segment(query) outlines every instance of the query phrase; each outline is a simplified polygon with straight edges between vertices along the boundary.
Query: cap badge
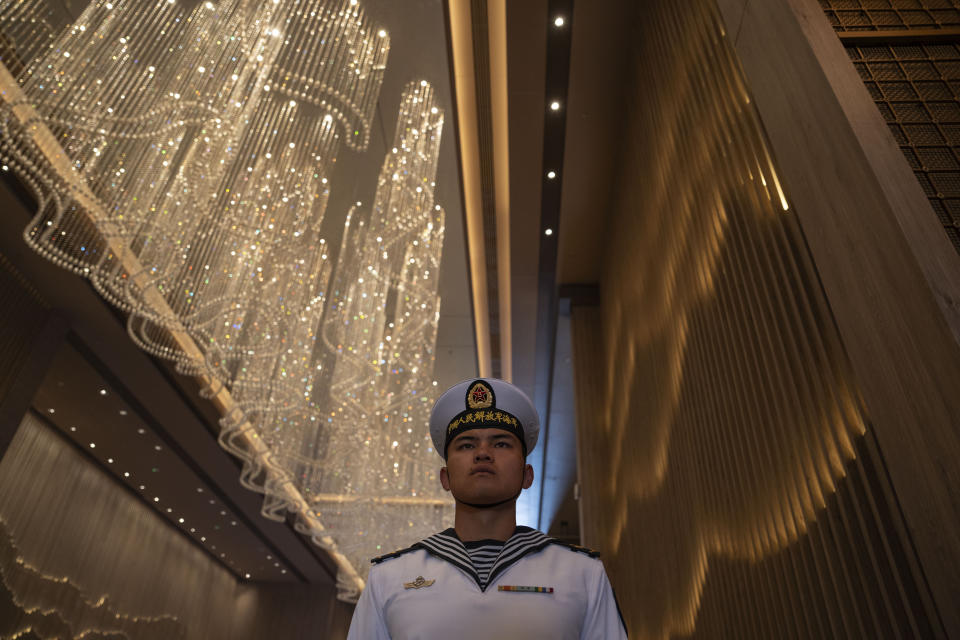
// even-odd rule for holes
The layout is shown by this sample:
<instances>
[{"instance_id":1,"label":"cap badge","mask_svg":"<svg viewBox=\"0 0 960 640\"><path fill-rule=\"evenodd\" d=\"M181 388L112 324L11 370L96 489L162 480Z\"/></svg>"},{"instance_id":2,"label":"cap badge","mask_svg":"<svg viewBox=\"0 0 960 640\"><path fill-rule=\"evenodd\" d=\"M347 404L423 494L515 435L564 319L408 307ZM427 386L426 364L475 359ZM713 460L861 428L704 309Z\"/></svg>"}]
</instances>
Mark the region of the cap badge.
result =
<instances>
[{"instance_id":1,"label":"cap badge","mask_svg":"<svg viewBox=\"0 0 960 640\"><path fill-rule=\"evenodd\" d=\"M470 409L485 409L493 406L493 395L492 391L487 385L482 382L476 382L469 390L467 396L467 404Z\"/></svg>"},{"instance_id":2,"label":"cap badge","mask_svg":"<svg viewBox=\"0 0 960 640\"><path fill-rule=\"evenodd\" d=\"M435 583L435 579L426 579L422 576L418 576L414 581L410 582L403 583L404 589L412 589L410 588L418 589L424 587L429 587Z\"/></svg>"}]
</instances>

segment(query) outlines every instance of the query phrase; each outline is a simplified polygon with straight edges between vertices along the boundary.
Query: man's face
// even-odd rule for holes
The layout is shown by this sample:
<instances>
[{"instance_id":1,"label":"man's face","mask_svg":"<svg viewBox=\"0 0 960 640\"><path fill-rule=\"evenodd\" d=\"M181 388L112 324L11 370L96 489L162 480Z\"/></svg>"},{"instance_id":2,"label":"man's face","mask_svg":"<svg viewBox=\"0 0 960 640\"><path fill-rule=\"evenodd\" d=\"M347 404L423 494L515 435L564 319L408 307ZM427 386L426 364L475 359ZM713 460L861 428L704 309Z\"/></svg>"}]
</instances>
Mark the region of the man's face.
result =
<instances>
[{"instance_id":1,"label":"man's face","mask_svg":"<svg viewBox=\"0 0 960 640\"><path fill-rule=\"evenodd\" d=\"M529 488L533 480L533 468L525 463L520 442L516 436L501 429L486 428L467 431L458 436L450 443L447 454L447 466L441 469L440 479L444 489L452 492L456 500L476 504L490 504L511 498L522 488Z\"/></svg>"}]
</instances>

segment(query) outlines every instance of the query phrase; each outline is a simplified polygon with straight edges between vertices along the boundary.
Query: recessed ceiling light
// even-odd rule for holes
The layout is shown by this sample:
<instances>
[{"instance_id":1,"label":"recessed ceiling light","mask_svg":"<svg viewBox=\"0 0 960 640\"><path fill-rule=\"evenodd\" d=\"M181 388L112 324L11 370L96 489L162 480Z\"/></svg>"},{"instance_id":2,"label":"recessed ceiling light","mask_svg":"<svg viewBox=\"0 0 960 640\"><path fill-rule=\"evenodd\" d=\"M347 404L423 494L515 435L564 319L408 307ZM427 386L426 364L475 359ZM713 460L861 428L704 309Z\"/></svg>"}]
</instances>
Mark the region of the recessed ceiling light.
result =
<instances>
[{"instance_id":1,"label":"recessed ceiling light","mask_svg":"<svg viewBox=\"0 0 960 640\"><path fill-rule=\"evenodd\" d=\"M248 572L246 575L245 573L245 578L248 579L252 578L251 577L251 576Z\"/></svg>"},{"instance_id":2,"label":"recessed ceiling light","mask_svg":"<svg viewBox=\"0 0 960 640\"><path fill-rule=\"evenodd\" d=\"M546 174L549 180L550 179L554 179L556 176L556 172L551 170Z\"/></svg>"},{"instance_id":3,"label":"recessed ceiling light","mask_svg":"<svg viewBox=\"0 0 960 640\"><path fill-rule=\"evenodd\" d=\"M172 508L167 508L167 512L169 513L172 513Z\"/></svg>"},{"instance_id":4,"label":"recessed ceiling light","mask_svg":"<svg viewBox=\"0 0 960 640\"><path fill-rule=\"evenodd\" d=\"M119 415L124 416L128 415L127 414L127 412L125 409L121 409L120 411L119 409Z\"/></svg>"},{"instance_id":5,"label":"recessed ceiling light","mask_svg":"<svg viewBox=\"0 0 960 640\"><path fill-rule=\"evenodd\" d=\"M124 472L124 477L130 477L130 473L128 472Z\"/></svg>"},{"instance_id":6,"label":"recessed ceiling light","mask_svg":"<svg viewBox=\"0 0 960 640\"><path fill-rule=\"evenodd\" d=\"M197 491L198 493L202 493L203 491L203 489L199 487L198 486Z\"/></svg>"},{"instance_id":7,"label":"recessed ceiling light","mask_svg":"<svg viewBox=\"0 0 960 640\"><path fill-rule=\"evenodd\" d=\"M113 458L108 458L107 461L108 463L112 464L114 462Z\"/></svg>"},{"instance_id":8,"label":"recessed ceiling light","mask_svg":"<svg viewBox=\"0 0 960 640\"><path fill-rule=\"evenodd\" d=\"M145 485L141 485L143 484L139 485L139 489L142 491L143 490L145 490Z\"/></svg>"},{"instance_id":9,"label":"recessed ceiling light","mask_svg":"<svg viewBox=\"0 0 960 640\"><path fill-rule=\"evenodd\" d=\"M69 428L71 432L76 432L77 430L78 429L74 426Z\"/></svg>"},{"instance_id":10,"label":"recessed ceiling light","mask_svg":"<svg viewBox=\"0 0 960 640\"><path fill-rule=\"evenodd\" d=\"M159 497L155 497L154 500L155 502L159 502Z\"/></svg>"},{"instance_id":11,"label":"recessed ceiling light","mask_svg":"<svg viewBox=\"0 0 960 640\"><path fill-rule=\"evenodd\" d=\"M179 518L179 523L181 523L181 524L185 522L184 518Z\"/></svg>"},{"instance_id":12,"label":"recessed ceiling light","mask_svg":"<svg viewBox=\"0 0 960 640\"><path fill-rule=\"evenodd\" d=\"M545 235L550 236L553 234L553 230L550 228L548 228L544 230Z\"/></svg>"},{"instance_id":13,"label":"recessed ceiling light","mask_svg":"<svg viewBox=\"0 0 960 640\"><path fill-rule=\"evenodd\" d=\"M53 408L48 408L48 413L53 414L55 413L55 409Z\"/></svg>"},{"instance_id":14,"label":"recessed ceiling light","mask_svg":"<svg viewBox=\"0 0 960 640\"><path fill-rule=\"evenodd\" d=\"M556 111L560 109L560 103L557 101L552 101L550 105L550 109L554 111Z\"/></svg>"},{"instance_id":15,"label":"recessed ceiling light","mask_svg":"<svg viewBox=\"0 0 960 640\"><path fill-rule=\"evenodd\" d=\"M563 26L565 22L563 17L562 16L558 16L554 21L555 26L559 27Z\"/></svg>"},{"instance_id":16,"label":"recessed ceiling light","mask_svg":"<svg viewBox=\"0 0 960 640\"><path fill-rule=\"evenodd\" d=\"M99 394L102 396L106 396L108 392L107 391L106 389L100 389Z\"/></svg>"},{"instance_id":17,"label":"recessed ceiling light","mask_svg":"<svg viewBox=\"0 0 960 640\"><path fill-rule=\"evenodd\" d=\"M201 536L201 541L204 542L206 541L206 537L205 536Z\"/></svg>"},{"instance_id":18,"label":"recessed ceiling light","mask_svg":"<svg viewBox=\"0 0 960 640\"><path fill-rule=\"evenodd\" d=\"M145 429L143 428L138 428L137 430L138 434L144 435L143 434L145 433Z\"/></svg>"},{"instance_id":19,"label":"recessed ceiling light","mask_svg":"<svg viewBox=\"0 0 960 640\"><path fill-rule=\"evenodd\" d=\"M95 443L92 442L89 444L90 448L94 448L96 447Z\"/></svg>"},{"instance_id":20,"label":"recessed ceiling light","mask_svg":"<svg viewBox=\"0 0 960 640\"><path fill-rule=\"evenodd\" d=\"M156 451L159 451L163 448L159 445L155 445L155 447L154 447Z\"/></svg>"}]
</instances>

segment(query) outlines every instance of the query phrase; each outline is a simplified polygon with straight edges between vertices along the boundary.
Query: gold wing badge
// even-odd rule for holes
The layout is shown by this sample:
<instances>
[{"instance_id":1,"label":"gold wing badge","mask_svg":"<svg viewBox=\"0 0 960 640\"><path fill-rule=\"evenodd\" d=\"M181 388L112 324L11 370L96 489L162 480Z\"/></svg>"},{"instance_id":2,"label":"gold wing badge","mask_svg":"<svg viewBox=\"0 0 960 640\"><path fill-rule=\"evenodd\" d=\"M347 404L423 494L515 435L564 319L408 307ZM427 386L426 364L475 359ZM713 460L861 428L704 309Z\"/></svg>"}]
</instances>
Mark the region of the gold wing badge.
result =
<instances>
[{"instance_id":1,"label":"gold wing badge","mask_svg":"<svg viewBox=\"0 0 960 640\"><path fill-rule=\"evenodd\" d=\"M422 576L418 576L414 581L410 582L403 583L404 589L412 589L410 588L418 589L424 587L429 587L435 583L435 579L426 579Z\"/></svg>"}]
</instances>

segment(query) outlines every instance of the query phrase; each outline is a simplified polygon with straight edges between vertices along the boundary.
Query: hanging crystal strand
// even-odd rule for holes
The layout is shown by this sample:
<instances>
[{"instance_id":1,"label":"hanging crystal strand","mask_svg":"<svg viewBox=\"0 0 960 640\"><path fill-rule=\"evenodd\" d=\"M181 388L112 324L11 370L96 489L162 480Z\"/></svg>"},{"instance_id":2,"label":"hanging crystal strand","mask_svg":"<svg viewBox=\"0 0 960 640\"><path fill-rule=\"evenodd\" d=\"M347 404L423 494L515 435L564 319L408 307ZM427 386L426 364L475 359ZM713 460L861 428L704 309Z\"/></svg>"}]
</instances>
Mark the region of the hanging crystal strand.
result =
<instances>
[{"instance_id":1,"label":"hanging crystal strand","mask_svg":"<svg viewBox=\"0 0 960 640\"><path fill-rule=\"evenodd\" d=\"M341 303L342 313L330 319L340 331L347 331L343 344L349 345L339 355L331 386L334 402L340 402L338 419L348 425L368 420L369 413L389 421L390 417L384 413L390 401L391 389L381 381L391 370L388 361L394 360L393 332L402 318L394 315L398 304L396 280L403 269L406 249L414 241L418 226L425 226L424 218L433 204L431 184L434 180L442 125L442 115L433 103L431 87L425 82L409 84L403 94L394 147L385 159L359 271L339 275L337 289L347 295L346 305Z\"/></svg>"},{"instance_id":2,"label":"hanging crystal strand","mask_svg":"<svg viewBox=\"0 0 960 640\"><path fill-rule=\"evenodd\" d=\"M243 410L243 420L224 419L221 435L223 446L242 454L244 436L252 433L270 447L272 469L265 486L258 487L263 459L245 460L242 482L265 492L264 513L279 519L289 506L278 487L285 483L298 487L317 465L316 434L317 415L311 399L319 364L314 357L316 327L324 310L326 282L329 276L320 263L312 265L304 256L324 256L316 248L328 194L326 172L334 158L344 120L331 110L332 96L318 90L331 86L323 78L311 80L314 94L292 94L282 86L289 72L276 62L268 73L261 104L282 104L279 114L264 119L271 124L255 139L259 144L268 141L261 153L270 174L252 176L250 182L260 188L244 198L264 218L247 228L256 230L257 238L243 240L240 248L251 247L248 276L240 279L245 290L237 298L259 304L246 309L235 306L228 322L214 323L210 339L233 364L229 368L231 393ZM341 66L357 67L357 44L344 37L306 40L314 49L299 52L305 60L314 55L327 58L323 73L328 76ZM269 32L282 44L278 60L301 41L285 22L276 17ZM319 12L331 25L363 23L359 9L353 4L343 15ZM306 526L319 543L329 544L327 536L317 536L316 526L310 522ZM380 74L368 74L368 85L379 90ZM386 55L386 36L377 36L379 51ZM313 283L303 281L308 273L318 273ZM327 148L310 147L332 141ZM361 125L369 130L369 121Z\"/></svg>"},{"instance_id":3,"label":"hanging crystal strand","mask_svg":"<svg viewBox=\"0 0 960 640\"><path fill-rule=\"evenodd\" d=\"M114 238L132 246L141 217L141 203L149 202L175 171L173 159L191 130L208 118L223 75L201 73L198 56L223 16L204 7L189 13L179 5L159 1L146 8L121 1L115 4L92 2L73 25L56 37L42 57L29 64L21 76L23 94L53 133L100 206L95 226L70 205L69 189L62 192L67 198L59 209L48 209L35 219L26 239L42 254L98 282L103 277L117 277L114 256L103 243ZM112 302L130 311L137 302L108 289L104 291ZM15 150L30 145L12 143L17 159L36 165L42 154L28 158ZM189 70L176 75L157 71L182 66ZM55 180L44 186L50 190L60 187Z\"/></svg>"},{"instance_id":4,"label":"hanging crystal strand","mask_svg":"<svg viewBox=\"0 0 960 640\"><path fill-rule=\"evenodd\" d=\"M267 375L285 339L282 319L297 305L296 295L249 293L258 288L283 289L294 258L287 242L303 221L287 220L289 211L306 212L321 221L328 193L326 169L335 158L339 137L332 115L326 111L324 95L316 92L302 103L279 89L273 79L284 72L277 61L291 58L284 53L297 41L296 34L311 30L310 20L293 21L289 4L262 3L255 36L261 40L251 60L261 66L254 87L256 108L245 116L247 137L227 146L220 155L230 158L231 171L217 190L218 229L202 233L215 255L194 266L194 274L209 272L229 274L231 278L201 279L198 286L179 286L180 291L192 294L175 306L177 319L207 347L207 367L213 367L219 379L228 384L238 372L244 375L241 384L249 391L257 387L261 393L273 393L282 382ZM135 331L148 350L166 352L165 334L141 320ZM299 53L325 57L330 41L307 40L313 50ZM351 20L362 14L356 5L346 12ZM379 49L386 55L388 38L378 38ZM378 93L382 72L368 88ZM314 13L328 18L336 12L328 8ZM185 317L182 307L189 304L195 315ZM158 336L163 344L150 344L146 336ZM285 308L281 311L264 303L269 299ZM267 363L263 368L250 360L250 355ZM170 280L181 282L185 276L176 273ZM190 368L192 363L180 361L180 367Z\"/></svg>"},{"instance_id":5,"label":"hanging crystal strand","mask_svg":"<svg viewBox=\"0 0 960 640\"><path fill-rule=\"evenodd\" d=\"M333 364L321 424L327 446L325 462L315 472L311 491L327 530L339 531L340 551L357 560L371 554L374 534L400 530L425 534L410 516L417 512L433 527L450 514L436 488L435 455L423 437L430 401L438 309L437 282L443 235L443 211L432 199L444 116L435 104L432 87L424 81L405 86L392 150L386 155L368 222L360 217L361 207L354 207L346 225L328 316L323 328L323 344ZM375 502L386 496L415 500L392 508Z\"/></svg>"},{"instance_id":6,"label":"hanging crystal strand","mask_svg":"<svg viewBox=\"0 0 960 640\"><path fill-rule=\"evenodd\" d=\"M278 45L241 20L221 37L221 42L231 42L235 67L223 88L225 98L221 116L213 118L196 136L179 164L178 171L165 193L149 205L149 216L142 232L143 249L138 254L146 276L139 279L141 293L146 296L153 292L165 298L165 307L143 305L128 320L128 332L142 348L156 355L173 360L183 373L207 373L222 383L230 377L218 343L210 341L209 325L235 294L240 277L236 264L242 264L246 254L235 255L240 246L245 252L250 244L237 241L238 229L246 230L250 223L240 217L232 206L236 201L231 185L239 181L242 171L238 149L243 139L259 135L266 126L252 119L260 102L265 71L264 57L274 55ZM185 329L203 349L204 361L183 353L167 330L175 327ZM252 11L249 1L244 1L238 14L260 26L265 21L264 16ZM199 216L196 211L209 211L215 215Z\"/></svg>"},{"instance_id":7,"label":"hanging crystal strand","mask_svg":"<svg viewBox=\"0 0 960 640\"><path fill-rule=\"evenodd\" d=\"M29 63L37 58L48 48L50 43L59 31L66 25L60 24L47 0L1 0L0 5L0 61L15 78L19 78Z\"/></svg>"},{"instance_id":8,"label":"hanging crystal strand","mask_svg":"<svg viewBox=\"0 0 960 640\"><path fill-rule=\"evenodd\" d=\"M274 353L286 353L280 345L288 345L289 319L298 318L309 299L305 288L292 286L297 280L294 276L303 266L297 253L290 251L291 243L306 234L304 212L309 212L315 226L321 223L328 193L326 168L335 158L335 144L325 149L313 149L299 161L285 162L287 157L306 149L305 145L328 139L337 132L335 116L330 113L330 95L315 90L312 95L292 93L284 88L285 79L292 71L288 67L299 60L316 57L327 60L322 76L311 81L318 88L326 88L325 76L338 67L355 67L364 62L353 54L347 57L330 54L336 48L352 47L355 51L359 44L343 34L305 41L313 47L308 51L298 50L296 33L290 34L291 16L284 21L280 15L274 22L273 34L284 43L268 77L275 79L268 85L271 95L299 113L298 119L282 115L267 134L284 146L280 151L267 152L264 156L272 161L273 174L265 177L262 195L268 199L262 204L255 199L260 208L277 214L267 222L269 231L261 235L262 256L254 282L263 282L254 299L275 301L273 307L260 307L249 311L240 325L257 327L253 335L269 337L277 347L264 351L263 345L256 345L263 357L275 357ZM310 16L337 25L366 22L358 6L326 8L320 3L312 2ZM281 368L267 386L244 375L234 383L246 390L272 394L275 407L277 394L287 380L286 370ZM320 121L324 131L298 131L296 125L311 117ZM305 19L307 11L299 11L301 20L297 33L311 30L315 23ZM368 86L379 90L382 73L370 75ZM250 354L252 346L245 342L239 345L241 354ZM386 55L386 37L379 38L379 51ZM258 369L248 366L243 368L247 374ZM280 407L296 406L291 402L281 402ZM310 203L304 201L304 197L317 200ZM257 402L247 395L248 401Z\"/></svg>"},{"instance_id":9,"label":"hanging crystal strand","mask_svg":"<svg viewBox=\"0 0 960 640\"><path fill-rule=\"evenodd\" d=\"M277 90L298 101L314 99L340 122L345 132L344 140L350 148L365 150L369 143L370 129L389 50L389 37L386 31L376 28L355 0L303 0L289 17L287 22L298 21L305 25L294 34L284 34L291 42L278 59L274 79Z\"/></svg>"},{"instance_id":10,"label":"hanging crystal strand","mask_svg":"<svg viewBox=\"0 0 960 640\"><path fill-rule=\"evenodd\" d=\"M292 408L277 403L257 406L249 411L250 422L258 425L260 436L270 449L277 465L288 472L286 476L302 495L308 497L311 490L308 480L313 474L318 464L318 452L325 450L327 442L317 437L323 432L319 429L318 408L313 399L316 387L324 378L322 363L315 357L322 350L316 349L317 335L325 306L332 266L325 252L325 240L319 237L319 229L312 226L301 237L301 268L294 279L297 288L310 292L309 301L293 320L288 350L281 354L278 363L280 374L287 378L298 395L291 399ZM279 518L284 515L283 502L270 496L278 494L267 488L263 511Z\"/></svg>"},{"instance_id":11,"label":"hanging crystal strand","mask_svg":"<svg viewBox=\"0 0 960 640\"><path fill-rule=\"evenodd\" d=\"M420 449L425 443L423 426L428 423L432 392L432 380L439 307L438 280L444 228L443 223L444 213L438 204L426 217L428 221L416 239L408 246L404 268L397 285L397 309L393 336L394 356L387 370L386 385L391 394L390 403L383 409L392 415L392 441L398 442L397 455L407 467L406 473L413 474L426 461L432 464L433 456L424 457ZM417 486L413 484L399 483L395 486Z\"/></svg>"}]
</instances>

